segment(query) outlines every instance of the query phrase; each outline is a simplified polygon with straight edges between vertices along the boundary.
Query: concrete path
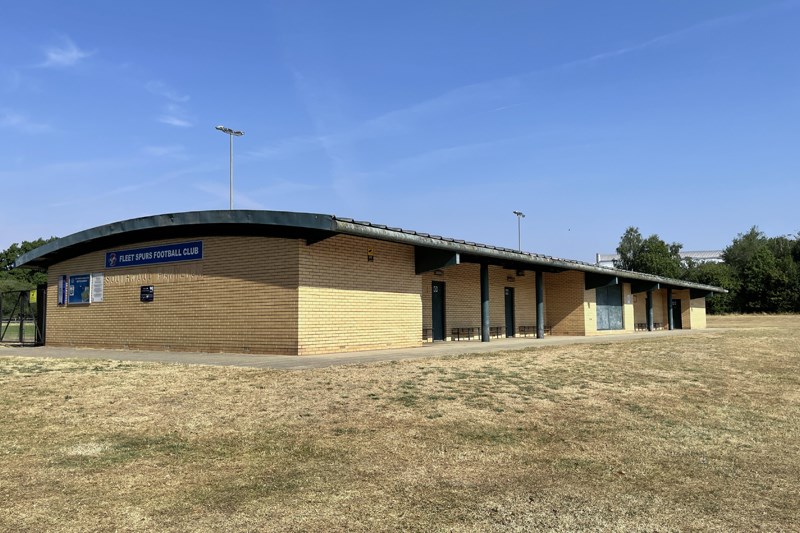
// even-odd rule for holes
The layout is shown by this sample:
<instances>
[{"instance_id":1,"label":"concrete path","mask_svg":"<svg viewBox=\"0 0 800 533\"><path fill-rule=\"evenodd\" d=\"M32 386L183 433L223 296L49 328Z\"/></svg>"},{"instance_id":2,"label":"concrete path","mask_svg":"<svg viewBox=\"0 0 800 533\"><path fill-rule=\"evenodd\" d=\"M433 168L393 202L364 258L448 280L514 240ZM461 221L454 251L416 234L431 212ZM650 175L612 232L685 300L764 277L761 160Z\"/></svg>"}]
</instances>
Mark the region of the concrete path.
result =
<instances>
[{"instance_id":1,"label":"concrete path","mask_svg":"<svg viewBox=\"0 0 800 533\"><path fill-rule=\"evenodd\" d=\"M43 346L39 347L17 347L0 345L0 357L11 356L57 358L99 359L127 361L214 365L296 370L334 366L438 357L442 356L492 352L506 350L517 350L547 346L594 343L614 343L645 339L654 339L679 335L695 335L716 331L706 329L647 332L591 337L548 337L544 339L526 338L493 339L487 343L476 341L436 342L413 348L364 351L305 356L265 355L222 353L176 352L77 348Z\"/></svg>"}]
</instances>

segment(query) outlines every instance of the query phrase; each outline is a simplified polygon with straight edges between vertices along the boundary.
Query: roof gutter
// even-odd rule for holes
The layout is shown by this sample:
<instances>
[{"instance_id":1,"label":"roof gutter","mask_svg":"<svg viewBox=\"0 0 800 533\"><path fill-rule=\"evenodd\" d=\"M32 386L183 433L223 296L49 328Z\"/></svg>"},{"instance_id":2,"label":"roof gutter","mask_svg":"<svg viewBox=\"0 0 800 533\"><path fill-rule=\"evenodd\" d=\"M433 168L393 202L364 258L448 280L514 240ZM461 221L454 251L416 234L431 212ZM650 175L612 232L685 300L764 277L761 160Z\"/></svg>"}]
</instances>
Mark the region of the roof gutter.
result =
<instances>
[{"instance_id":1,"label":"roof gutter","mask_svg":"<svg viewBox=\"0 0 800 533\"><path fill-rule=\"evenodd\" d=\"M717 293L725 293L729 291L717 287L648 274L554 258L547 256L498 248L410 233L347 220L335 219L335 232L393 242L450 251L456 253L482 256L500 261L520 263L530 265L532 270L539 268L573 270L610 276L616 276L629 280L647 281L673 287L704 290Z\"/></svg>"}]
</instances>

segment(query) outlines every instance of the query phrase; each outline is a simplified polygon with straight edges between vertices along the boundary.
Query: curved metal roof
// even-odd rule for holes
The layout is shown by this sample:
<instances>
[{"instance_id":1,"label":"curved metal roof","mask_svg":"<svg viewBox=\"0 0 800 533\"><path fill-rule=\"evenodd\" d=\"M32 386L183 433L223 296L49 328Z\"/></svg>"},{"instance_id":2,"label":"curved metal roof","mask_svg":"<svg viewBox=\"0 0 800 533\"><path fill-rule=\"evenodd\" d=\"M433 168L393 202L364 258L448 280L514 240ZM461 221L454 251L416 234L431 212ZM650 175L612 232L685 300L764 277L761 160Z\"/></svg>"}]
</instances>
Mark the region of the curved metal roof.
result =
<instances>
[{"instance_id":1,"label":"curved metal roof","mask_svg":"<svg viewBox=\"0 0 800 533\"><path fill-rule=\"evenodd\" d=\"M481 262L519 270L540 270L554 272L572 270L635 281L657 283L666 287L683 288L722 293L727 291L718 287L596 265L579 261L558 258L381 225L323 214L270 211L240 210L221 210L164 214L121 221L89 229L55 240L19 257L13 266L43 269L70 258L106 248L117 248L148 240L217 235L249 236L254 235L305 239L311 243L339 234L345 234L411 245L424 249L440 250L460 254L465 262Z\"/></svg>"}]
</instances>

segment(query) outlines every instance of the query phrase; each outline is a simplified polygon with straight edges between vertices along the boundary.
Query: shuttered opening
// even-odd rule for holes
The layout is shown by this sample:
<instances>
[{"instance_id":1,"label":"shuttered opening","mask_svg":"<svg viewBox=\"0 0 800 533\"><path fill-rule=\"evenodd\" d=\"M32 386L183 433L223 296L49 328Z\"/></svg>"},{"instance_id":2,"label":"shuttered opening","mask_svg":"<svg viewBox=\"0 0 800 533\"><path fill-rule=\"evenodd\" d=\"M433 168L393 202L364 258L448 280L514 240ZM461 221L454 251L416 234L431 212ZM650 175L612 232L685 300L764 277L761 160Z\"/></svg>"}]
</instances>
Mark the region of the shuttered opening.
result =
<instances>
[{"instance_id":1,"label":"shuttered opening","mask_svg":"<svg viewBox=\"0 0 800 533\"><path fill-rule=\"evenodd\" d=\"M621 289L621 285L612 285L605 287L597 287L596 292L597 330L619 330L623 329L623 306Z\"/></svg>"}]
</instances>

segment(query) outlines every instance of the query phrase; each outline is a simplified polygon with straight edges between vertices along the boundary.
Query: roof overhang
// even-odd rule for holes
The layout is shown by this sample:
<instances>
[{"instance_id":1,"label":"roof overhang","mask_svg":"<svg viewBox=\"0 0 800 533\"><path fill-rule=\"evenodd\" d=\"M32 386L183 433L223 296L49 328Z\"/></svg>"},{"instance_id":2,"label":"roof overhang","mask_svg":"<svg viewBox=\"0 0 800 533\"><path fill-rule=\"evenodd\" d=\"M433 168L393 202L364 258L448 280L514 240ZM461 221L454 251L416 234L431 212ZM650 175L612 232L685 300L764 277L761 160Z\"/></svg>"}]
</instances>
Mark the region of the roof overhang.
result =
<instances>
[{"instance_id":1,"label":"roof overhang","mask_svg":"<svg viewBox=\"0 0 800 533\"><path fill-rule=\"evenodd\" d=\"M261 236L305 239L309 245L339 234L343 234L411 245L415 247L417 258L415 268L418 273L429 270L461 263L477 263L501 266L512 270L549 272L580 271L591 274L592 285L603 280L619 282L642 282L646 285L696 290L695 294L728 292L721 288L629 271L487 245L336 217L332 215L273 211L233 210L222 210L165 214L126 220L82 231L53 241L19 257L13 266L38 269L46 269L53 264L94 251L110 248L118 248L148 240L178 239L202 236Z\"/></svg>"},{"instance_id":2,"label":"roof overhang","mask_svg":"<svg viewBox=\"0 0 800 533\"><path fill-rule=\"evenodd\" d=\"M229 210L224 211L202 211L165 214L120 221L82 231L50 242L19 257L13 266L30 268L45 269L52 265L70 258L101 249L122 247L147 240L180 239L201 236L223 236L227 235L248 236L256 235L276 237L303 238L315 242L336 234L332 215L270 211Z\"/></svg>"}]
</instances>

